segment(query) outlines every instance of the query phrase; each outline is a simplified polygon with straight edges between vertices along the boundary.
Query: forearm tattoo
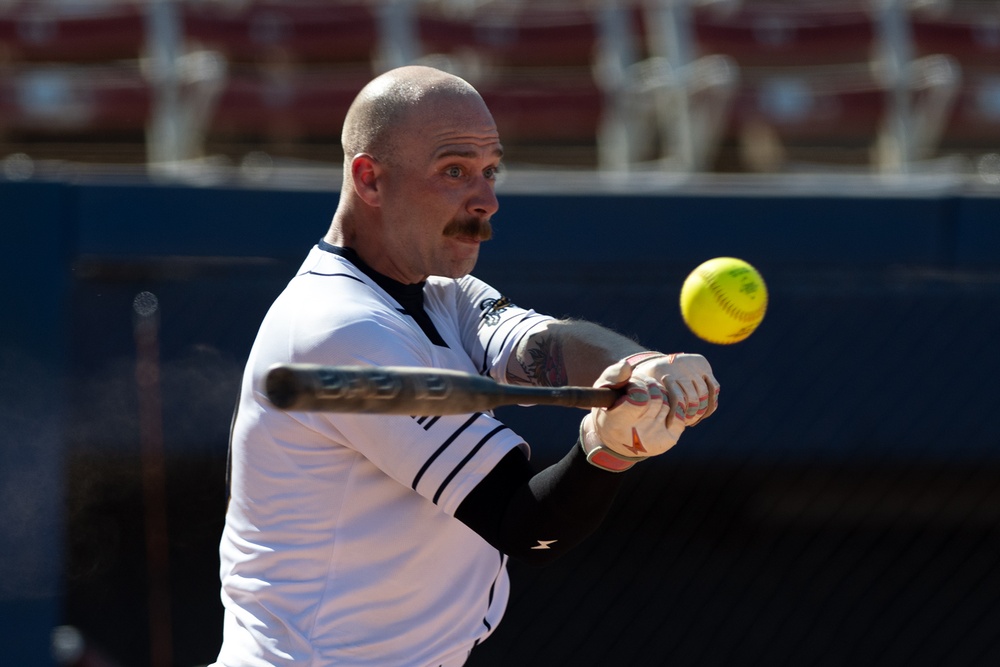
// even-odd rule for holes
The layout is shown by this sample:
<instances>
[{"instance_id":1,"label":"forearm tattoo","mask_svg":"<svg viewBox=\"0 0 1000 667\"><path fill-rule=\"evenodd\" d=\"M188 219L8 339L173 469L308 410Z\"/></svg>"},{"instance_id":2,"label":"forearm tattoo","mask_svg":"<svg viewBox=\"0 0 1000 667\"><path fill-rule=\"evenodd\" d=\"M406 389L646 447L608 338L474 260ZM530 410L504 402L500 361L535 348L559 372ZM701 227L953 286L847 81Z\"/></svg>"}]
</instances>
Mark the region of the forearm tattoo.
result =
<instances>
[{"instance_id":1,"label":"forearm tattoo","mask_svg":"<svg viewBox=\"0 0 1000 667\"><path fill-rule=\"evenodd\" d=\"M568 383L561 345L555 336L538 336L532 338L528 343L522 354L517 357L520 373L516 373L509 369L507 375L508 381L514 384L529 384L539 386L564 386Z\"/></svg>"}]
</instances>

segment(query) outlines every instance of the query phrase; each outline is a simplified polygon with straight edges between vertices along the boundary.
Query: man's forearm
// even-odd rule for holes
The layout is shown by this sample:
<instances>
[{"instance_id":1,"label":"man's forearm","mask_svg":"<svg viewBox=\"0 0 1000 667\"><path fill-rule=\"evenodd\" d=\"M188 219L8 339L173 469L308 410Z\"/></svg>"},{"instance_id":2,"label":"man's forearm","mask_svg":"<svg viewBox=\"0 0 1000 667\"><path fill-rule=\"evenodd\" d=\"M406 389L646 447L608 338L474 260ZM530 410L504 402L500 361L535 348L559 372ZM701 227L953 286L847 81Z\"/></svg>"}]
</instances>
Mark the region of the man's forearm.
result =
<instances>
[{"instance_id":1,"label":"man's forearm","mask_svg":"<svg viewBox=\"0 0 1000 667\"><path fill-rule=\"evenodd\" d=\"M515 353L508 362L507 379L509 383L542 386L591 386L608 366L629 355L645 349L637 342L597 324L581 320L560 320L551 323L544 329L522 339Z\"/></svg>"}]
</instances>

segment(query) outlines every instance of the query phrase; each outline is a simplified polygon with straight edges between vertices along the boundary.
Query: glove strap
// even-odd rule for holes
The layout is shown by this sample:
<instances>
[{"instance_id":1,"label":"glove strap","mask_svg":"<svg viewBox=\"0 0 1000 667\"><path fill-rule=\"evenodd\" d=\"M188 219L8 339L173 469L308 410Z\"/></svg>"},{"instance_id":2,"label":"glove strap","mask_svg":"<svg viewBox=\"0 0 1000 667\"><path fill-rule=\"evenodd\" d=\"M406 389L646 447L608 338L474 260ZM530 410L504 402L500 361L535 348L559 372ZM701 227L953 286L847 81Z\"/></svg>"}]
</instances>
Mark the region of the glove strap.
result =
<instances>
[{"instance_id":1,"label":"glove strap","mask_svg":"<svg viewBox=\"0 0 1000 667\"><path fill-rule=\"evenodd\" d=\"M590 464L607 471L616 473L628 470L635 465L638 461L626 458L601 445L587 453L587 460Z\"/></svg>"},{"instance_id":2,"label":"glove strap","mask_svg":"<svg viewBox=\"0 0 1000 667\"><path fill-rule=\"evenodd\" d=\"M580 437L579 439L581 447L585 453L587 462L594 466L610 472L625 472L646 457L627 457L612 450L599 441L594 433L585 432L581 423Z\"/></svg>"}]
</instances>

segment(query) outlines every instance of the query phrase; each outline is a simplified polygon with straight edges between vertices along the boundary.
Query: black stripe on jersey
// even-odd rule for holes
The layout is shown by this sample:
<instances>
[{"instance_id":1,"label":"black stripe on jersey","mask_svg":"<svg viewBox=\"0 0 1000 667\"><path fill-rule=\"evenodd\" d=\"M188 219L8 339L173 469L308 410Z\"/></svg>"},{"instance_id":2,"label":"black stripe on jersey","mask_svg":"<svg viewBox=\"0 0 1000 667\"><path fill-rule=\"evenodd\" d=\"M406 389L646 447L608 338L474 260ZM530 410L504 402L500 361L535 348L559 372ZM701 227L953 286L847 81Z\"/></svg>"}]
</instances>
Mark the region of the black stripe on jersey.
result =
<instances>
[{"instance_id":1,"label":"black stripe on jersey","mask_svg":"<svg viewBox=\"0 0 1000 667\"><path fill-rule=\"evenodd\" d=\"M415 416L412 418L416 419L417 423L421 425L425 431L429 430L440 418L440 416L435 416L429 419L430 418L427 416L421 416L419 417Z\"/></svg>"},{"instance_id":2,"label":"black stripe on jersey","mask_svg":"<svg viewBox=\"0 0 1000 667\"><path fill-rule=\"evenodd\" d=\"M422 305L416 306L410 303L405 303L403 308L398 308L397 311L413 319L434 346L449 348L449 347L440 334ZM398 301L401 301L401 297L396 297Z\"/></svg>"},{"instance_id":3,"label":"black stripe on jersey","mask_svg":"<svg viewBox=\"0 0 1000 667\"><path fill-rule=\"evenodd\" d=\"M444 480L435 494L432 501L436 504L447 486L458 473L488 441L492 439L499 432L510 429L506 425L500 424L480 440L459 463Z\"/></svg>"},{"instance_id":4,"label":"black stripe on jersey","mask_svg":"<svg viewBox=\"0 0 1000 667\"><path fill-rule=\"evenodd\" d=\"M229 436L227 451L227 456L225 480L227 502L231 498L232 476L232 461L233 439L236 422L239 409L239 398L237 398L236 404L232 415Z\"/></svg>"},{"instance_id":5,"label":"black stripe on jersey","mask_svg":"<svg viewBox=\"0 0 1000 667\"><path fill-rule=\"evenodd\" d=\"M499 347L502 348L518 325L529 320L539 318L547 319L546 316L536 313L529 313L527 314L522 314L521 318L508 329L503 341ZM487 370L489 351L493 345L493 339L507 321L503 321L497 326L497 330L491 336L484 349L483 359L480 368L480 374L485 374Z\"/></svg>"},{"instance_id":6,"label":"black stripe on jersey","mask_svg":"<svg viewBox=\"0 0 1000 667\"><path fill-rule=\"evenodd\" d=\"M344 277L352 279L360 283L365 284L362 280L356 276L348 273L322 273L310 270L300 274L298 274L299 276L304 275L314 275L324 277Z\"/></svg>"},{"instance_id":7,"label":"black stripe on jersey","mask_svg":"<svg viewBox=\"0 0 1000 667\"><path fill-rule=\"evenodd\" d=\"M484 413L476 412L471 415L468 420L452 433L432 455L428 459L418 472L413 481L411 487L415 491L422 477L433 463L452 443L455 439L478 419Z\"/></svg>"},{"instance_id":8,"label":"black stripe on jersey","mask_svg":"<svg viewBox=\"0 0 1000 667\"><path fill-rule=\"evenodd\" d=\"M491 608L492 608L495 594L496 585L503 573L505 567L506 555L499 551L500 559L500 568L490 588L488 597L487 614L482 621L487 630L492 630L492 626L488 620L488 615Z\"/></svg>"}]
</instances>

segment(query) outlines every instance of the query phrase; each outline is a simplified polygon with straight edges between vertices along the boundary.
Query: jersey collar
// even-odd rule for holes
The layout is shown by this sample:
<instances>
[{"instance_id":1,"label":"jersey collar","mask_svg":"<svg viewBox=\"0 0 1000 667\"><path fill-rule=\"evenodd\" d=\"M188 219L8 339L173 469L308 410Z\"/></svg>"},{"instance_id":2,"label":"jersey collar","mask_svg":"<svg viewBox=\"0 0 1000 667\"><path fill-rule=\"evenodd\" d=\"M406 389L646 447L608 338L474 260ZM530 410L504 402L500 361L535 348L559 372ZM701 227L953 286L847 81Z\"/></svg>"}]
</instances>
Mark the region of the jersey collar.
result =
<instances>
[{"instance_id":1,"label":"jersey collar","mask_svg":"<svg viewBox=\"0 0 1000 667\"><path fill-rule=\"evenodd\" d=\"M353 248L337 246L320 239L318 246L320 250L341 256L353 264L375 282L384 290L398 300L404 299L408 301L413 299L419 295L419 300L422 305L424 281L414 284L405 284L395 280L375 270L362 260L358 254Z\"/></svg>"}]
</instances>

